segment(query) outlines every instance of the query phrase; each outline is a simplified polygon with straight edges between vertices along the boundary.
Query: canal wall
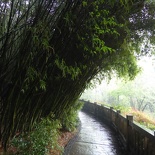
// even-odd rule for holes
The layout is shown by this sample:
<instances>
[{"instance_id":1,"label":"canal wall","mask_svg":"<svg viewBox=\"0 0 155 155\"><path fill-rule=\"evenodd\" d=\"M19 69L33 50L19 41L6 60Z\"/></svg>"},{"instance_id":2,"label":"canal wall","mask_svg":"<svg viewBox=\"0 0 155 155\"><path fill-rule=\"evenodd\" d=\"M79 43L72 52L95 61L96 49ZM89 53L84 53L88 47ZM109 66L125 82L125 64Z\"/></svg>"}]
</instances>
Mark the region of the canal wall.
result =
<instances>
[{"instance_id":1,"label":"canal wall","mask_svg":"<svg viewBox=\"0 0 155 155\"><path fill-rule=\"evenodd\" d=\"M152 133L144 129L133 121L133 117L132 115L128 115L125 117L121 115L120 111L115 111L111 106L110 108L96 103L92 103L88 101L85 101L81 100L85 103L84 104L82 111L83 111L92 115L96 117L105 123L106 123L116 130L120 136L128 152L131 152L132 155L155 155L155 137L154 133Z\"/></svg>"}]
</instances>

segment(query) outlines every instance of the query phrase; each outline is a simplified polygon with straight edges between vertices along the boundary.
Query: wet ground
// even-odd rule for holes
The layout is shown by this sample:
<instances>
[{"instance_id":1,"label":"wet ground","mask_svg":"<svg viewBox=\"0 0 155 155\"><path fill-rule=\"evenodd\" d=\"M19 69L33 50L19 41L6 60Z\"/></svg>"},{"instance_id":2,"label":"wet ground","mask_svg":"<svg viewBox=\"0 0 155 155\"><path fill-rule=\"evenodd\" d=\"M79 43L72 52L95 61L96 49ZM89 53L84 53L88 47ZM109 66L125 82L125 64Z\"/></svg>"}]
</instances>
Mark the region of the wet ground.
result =
<instances>
[{"instance_id":1,"label":"wet ground","mask_svg":"<svg viewBox=\"0 0 155 155\"><path fill-rule=\"evenodd\" d=\"M85 113L81 112L79 113L79 117L81 121L81 129L79 134L77 138L73 144L70 150L66 155L125 155L122 150L122 148L119 142L118 138L117 133L112 130L106 125L98 121L94 118Z\"/></svg>"}]
</instances>

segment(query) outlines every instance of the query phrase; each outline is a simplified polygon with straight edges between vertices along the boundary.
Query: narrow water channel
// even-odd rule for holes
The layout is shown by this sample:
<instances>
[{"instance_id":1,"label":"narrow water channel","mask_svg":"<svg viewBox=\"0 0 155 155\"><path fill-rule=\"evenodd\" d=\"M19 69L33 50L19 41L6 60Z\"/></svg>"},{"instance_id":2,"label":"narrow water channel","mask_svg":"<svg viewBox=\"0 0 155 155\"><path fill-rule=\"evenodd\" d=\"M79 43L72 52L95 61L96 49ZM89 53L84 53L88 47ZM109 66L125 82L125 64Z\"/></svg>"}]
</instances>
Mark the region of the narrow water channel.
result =
<instances>
[{"instance_id":1,"label":"narrow water channel","mask_svg":"<svg viewBox=\"0 0 155 155\"><path fill-rule=\"evenodd\" d=\"M108 126L98 121L94 118L83 112L80 112L79 115L80 121L81 119L81 129L79 134L69 153L66 155L125 155L122 151L121 147L117 138L118 137L115 132L111 130Z\"/></svg>"}]
</instances>

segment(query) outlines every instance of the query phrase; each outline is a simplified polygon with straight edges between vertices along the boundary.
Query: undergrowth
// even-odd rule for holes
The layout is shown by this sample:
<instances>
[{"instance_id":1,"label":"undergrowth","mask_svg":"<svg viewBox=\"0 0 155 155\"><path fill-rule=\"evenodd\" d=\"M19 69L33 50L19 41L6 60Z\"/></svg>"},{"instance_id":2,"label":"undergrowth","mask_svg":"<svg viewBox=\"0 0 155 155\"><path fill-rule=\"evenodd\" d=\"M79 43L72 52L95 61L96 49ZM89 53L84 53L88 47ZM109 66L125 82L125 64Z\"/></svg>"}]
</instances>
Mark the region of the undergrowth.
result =
<instances>
[{"instance_id":1,"label":"undergrowth","mask_svg":"<svg viewBox=\"0 0 155 155\"><path fill-rule=\"evenodd\" d=\"M46 118L41 119L41 121L36 123L35 124L33 130L29 132L25 132L17 135L13 137L13 138L11 141L11 147L15 148L13 154L20 155L49 155L50 150L52 149L56 149L61 151L62 152L63 152L63 148L61 148L58 144L58 138L60 129L63 130L65 130L72 131L76 129L78 122L78 111L82 108L83 104L82 102L76 102L73 106L68 109L64 111L61 117L57 119L54 118L54 115L52 115Z\"/></svg>"},{"instance_id":2,"label":"undergrowth","mask_svg":"<svg viewBox=\"0 0 155 155\"><path fill-rule=\"evenodd\" d=\"M134 116L134 120L139 123L143 125L152 130L155 130L155 122L152 118L148 117L150 116L145 113L134 109L133 109L129 112Z\"/></svg>"},{"instance_id":3,"label":"undergrowth","mask_svg":"<svg viewBox=\"0 0 155 155\"><path fill-rule=\"evenodd\" d=\"M54 148L57 147L58 133L58 129L62 128L61 127L60 121L47 118L40 120L40 123L36 123L34 128L33 131L21 134L19 136L15 136L12 140L11 145L17 148L17 152L14 154L21 155L48 155L49 151Z\"/></svg>"},{"instance_id":4,"label":"undergrowth","mask_svg":"<svg viewBox=\"0 0 155 155\"><path fill-rule=\"evenodd\" d=\"M60 118L61 124L62 124L62 128L69 131L74 131L76 128L78 124L78 111L82 108L83 104L83 102L79 101L77 102L64 111Z\"/></svg>"}]
</instances>

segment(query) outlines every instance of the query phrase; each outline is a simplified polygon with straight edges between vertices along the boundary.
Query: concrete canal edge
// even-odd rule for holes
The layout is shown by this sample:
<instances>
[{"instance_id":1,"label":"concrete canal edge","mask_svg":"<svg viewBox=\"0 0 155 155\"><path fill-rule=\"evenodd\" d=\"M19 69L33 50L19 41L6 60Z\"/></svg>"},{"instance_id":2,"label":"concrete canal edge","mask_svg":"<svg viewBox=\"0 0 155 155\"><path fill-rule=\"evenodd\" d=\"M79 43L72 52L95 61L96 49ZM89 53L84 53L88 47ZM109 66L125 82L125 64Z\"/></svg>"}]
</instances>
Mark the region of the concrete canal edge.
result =
<instances>
[{"instance_id":1,"label":"concrete canal edge","mask_svg":"<svg viewBox=\"0 0 155 155\"><path fill-rule=\"evenodd\" d=\"M62 155L69 155L69 153L78 136L80 132L81 128L81 122L79 118L78 123L78 125L76 130L77 130L73 138L69 141L67 145L65 146L64 151Z\"/></svg>"},{"instance_id":2,"label":"concrete canal edge","mask_svg":"<svg viewBox=\"0 0 155 155\"><path fill-rule=\"evenodd\" d=\"M119 146L121 146L121 150L126 154L124 155L130 155L131 153L127 148L126 140L119 130L117 126L116 126L114 122L112 122L111 114L111 110L113 110L113 109L105 107L101 105L96 103L97 102L93 103L92 103L88 101L83 101L84 103L84 107L83 105L82 111L93 117L98 121L103 123L107 125L115 134L116 139L118 140ZM116 115L120 113L116 112Z\"/></svg>"}]
</instances>

